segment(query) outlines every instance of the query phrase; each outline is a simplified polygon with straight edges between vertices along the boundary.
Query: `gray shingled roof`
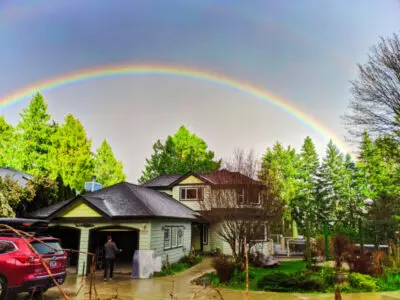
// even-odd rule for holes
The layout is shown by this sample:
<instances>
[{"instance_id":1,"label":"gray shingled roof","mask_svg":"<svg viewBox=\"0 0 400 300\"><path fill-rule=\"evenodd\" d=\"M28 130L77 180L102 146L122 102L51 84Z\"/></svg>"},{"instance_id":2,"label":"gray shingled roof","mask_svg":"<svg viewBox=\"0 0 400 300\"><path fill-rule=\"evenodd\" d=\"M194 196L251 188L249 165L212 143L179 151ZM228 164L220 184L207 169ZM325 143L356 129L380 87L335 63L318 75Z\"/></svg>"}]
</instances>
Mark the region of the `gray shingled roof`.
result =
<instances>
[{"instance_id":1,"label":"gray shingled roof","mask_svg":"<svg viewBox=\"0 0 400 300\"><path fill-rule=\"evenodd\" d=\"M74 200L72 199L64 201L63 201L59 203L46 207L40 209L35 211L28 214L27 217L43 219L47 218L52 214L57 211L61 208L64 207Z\"/></svg>"},{"instance_id":2,"label":"gray shingled roof","mask_svg":"<svg viewBox=\"0 0 400 300\"><path fill-rule=\"evenodd\" d=\"M31 179L33 178L33 176L17 170L5 167L1 167L3 168L0 168L0 177L4 178L8 177L18 182L20 186L25 187L27 182Z\"/></svg>"},{"instance_id":3,"label":"gray shingled roof","mask_svg":"<svg viewBox=\"0 0 400 300\"><path fill-rule=\"evenodd\" d=\"M183 174L170 174L166 175L161 175L141 185L143 186L155 188L167 188L172 184L182 177L186 175Z\"/></svg>"},{"instance_id":4,"label":"gray shingled roof","mask_svg":"<svg viewBox=\"0 0 400 300\"><path fill-rule=\"evenodd\" d=\"M199 214L171 197L165 194L149 188L124 182L110 187L86 194L78 196L73 200L51 206L37 211L29 215L31 217L40 218L50 218L63 208L67 206L72 202L82 199L98 211L111 218L125 218L159 217L172 218L191 219L196 220Z\"/></svg>"}]
</instances>

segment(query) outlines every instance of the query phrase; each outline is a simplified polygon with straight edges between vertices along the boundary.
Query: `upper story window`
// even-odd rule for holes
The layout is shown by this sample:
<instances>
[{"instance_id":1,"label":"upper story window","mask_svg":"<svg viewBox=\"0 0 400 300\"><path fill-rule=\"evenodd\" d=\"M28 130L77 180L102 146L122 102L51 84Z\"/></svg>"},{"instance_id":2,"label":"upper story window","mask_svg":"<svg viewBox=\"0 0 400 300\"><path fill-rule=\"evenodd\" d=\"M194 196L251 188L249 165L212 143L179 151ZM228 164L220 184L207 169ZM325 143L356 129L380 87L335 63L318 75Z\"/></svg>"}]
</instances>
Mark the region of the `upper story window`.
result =
<instances>
[{"instance_id":1,"label":"upper story window","mask_svg":"<svg viewBox=\"0 0 400 300\"><path fill-rule=\"evenodd\" d=\"M181 187L180 190L180 200L191 200L198 201L203 200L203 187Z\"/></svg>"},{"instance_id":2,"label":"upper story window","mask_svg":"<svg viewBox=\"0 0 400 300\"><path fill-rule=\"evenodd\" d=\"M259 191L261 190L257 188L250 189L248 188L240 188L238 189L237 190L237 204L240 205L258 205L262 203L263 197L263 191Z\"/></svg>"}]
</instances>

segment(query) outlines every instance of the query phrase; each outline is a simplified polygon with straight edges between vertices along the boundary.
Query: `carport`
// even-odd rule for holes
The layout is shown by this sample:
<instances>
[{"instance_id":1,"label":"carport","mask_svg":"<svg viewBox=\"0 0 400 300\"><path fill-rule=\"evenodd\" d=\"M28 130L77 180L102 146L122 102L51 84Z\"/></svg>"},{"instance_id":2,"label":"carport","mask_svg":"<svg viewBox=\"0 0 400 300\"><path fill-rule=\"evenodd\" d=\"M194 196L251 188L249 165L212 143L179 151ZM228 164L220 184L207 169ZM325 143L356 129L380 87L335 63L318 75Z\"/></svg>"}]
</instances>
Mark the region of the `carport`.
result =
<instances>
[{"instance_id":1,"label":"carport","mask_svg":"<svg viewBox=\"0 0 400 300\"><path fill-rule=\"evenodd\" d=\"M78 250L80 246L80 237L81 233L79 228L69 227L71 226L65 226L58 225L54 226L50 226L47 231L49 235L60 239L62 248L67 249L71 249ZM78 261L78 253L68 253L68 272L77 273Z\"/></svg>"}]
</instances>

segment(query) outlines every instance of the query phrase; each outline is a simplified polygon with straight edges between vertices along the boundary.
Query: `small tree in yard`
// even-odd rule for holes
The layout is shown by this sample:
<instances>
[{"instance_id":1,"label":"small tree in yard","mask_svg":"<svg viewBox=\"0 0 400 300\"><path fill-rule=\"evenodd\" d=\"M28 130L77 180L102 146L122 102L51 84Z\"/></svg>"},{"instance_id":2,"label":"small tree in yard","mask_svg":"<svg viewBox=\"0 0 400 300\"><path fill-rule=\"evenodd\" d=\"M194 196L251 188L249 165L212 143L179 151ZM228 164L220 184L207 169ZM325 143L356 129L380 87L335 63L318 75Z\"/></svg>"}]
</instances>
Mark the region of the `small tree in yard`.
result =
<instances>
[{"instance_id":1,"label":"small tree in yard","mask_svg":"<svg viewBox=\"0 0 400 300\"><path fill-rule=\"evenodd\" d=\"M222 240L229 244L232 249L232 253L235 260L239 267L244 267L245 257L245 246L244 241L247 241L248 248L251 249L260 239L264 240L264 234L265 226L274 219L280 219L282 214L283 205L276 187L275 183L262 175L263 182L255 179L258 174L258 162L253 152L246 153L241 150L236 150L232 159L229 160L224 163L224 170L215 171L213 180L219 183L218 187L212 189L210 196L201 201L201 208L206 218L210 221L218 224L218 229L217 234Z\"/></svg>"}]
</instances>

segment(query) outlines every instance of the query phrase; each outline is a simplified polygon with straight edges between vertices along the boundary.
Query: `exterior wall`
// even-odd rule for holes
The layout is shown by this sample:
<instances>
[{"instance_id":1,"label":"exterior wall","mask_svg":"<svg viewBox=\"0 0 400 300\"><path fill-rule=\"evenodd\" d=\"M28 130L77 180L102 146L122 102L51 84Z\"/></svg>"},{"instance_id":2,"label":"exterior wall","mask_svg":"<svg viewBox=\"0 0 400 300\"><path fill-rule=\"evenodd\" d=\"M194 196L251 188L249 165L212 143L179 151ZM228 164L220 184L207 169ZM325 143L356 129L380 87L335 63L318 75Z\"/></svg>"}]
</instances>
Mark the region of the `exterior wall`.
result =
<instances>
[{"instance_id":1,"label":"exterior wall","mask_svg":"<svg viewBox=\"0 0 400 300\"><path fill-rule=\"evenodd\" d=\"M194 186L188 185L183 186L179 185L177 185L173 187L172 192L172 197L177 200L181 202L183 204L196 211L198 211L202 210L202 206L200 202L200 201L187 200L181 201L180 198L180 188L183 187L199 187L199 185L192 185ZM204 185L206 186L200 186L203 187L204 195L204 199L207 199L207 197L210 197L211 192L211 188L212 187Z\"/></svg>"},{"instance_id":2,"label":"exterior wall","mask_svg":"<svg viewBox=\"0 0 400 300\"><path fill-rule=\"evenodd\" d=\"M168 259L170 263L176 262L186 254L190 252L192 240L191 231L192 230L190 221L153 221L151 225L151 234L150 249L155 250L156 255L161 257L163 262L165 262L166 256L168 253ZM183 237L183 246L170 249L164 249L164 233L163 226L184 226Z\"/></svg>"},{"instance_id":3,"label":"exterior wall","mask_svg":"<svg viewBox=\"0 0 400 300\"><path fill-rule=\"evenodd\" d=\"M101 215L93 209L88 206L80 201L77 201L75 204L60 212L59 216L64 218L77 217L101 217Z\"/></svg>"},{"instance_id":4,"label":"exterior wall","mask_svg":"<svg viewBox=\"0 0 400 300\"><path fill-rule=\"evenodd\" d=\"M89 222L94 226L90 228L72 224L66 220L56 221L58 222L53 222L54 225L58 225L75 228L79 229L81 233L80 236L80 245L79 250L81 251L88 252L89 246L90 231L96 229L104 227L120 226L125 227L131 228L139 230L139 250L150 250L150 243L151 223L143 221L129 222L125 221L117 222L100 222L94 223L90 222L90 218L88 218L88 222ZM78 275L86 274L86 268L90 262L90 256L84 253L79 253L78 262Z\"/></svg>"},{"instance_id":5,"label":"exterior wall","mask_svg":"<svg viewBox=\"0 0 400 300\"><path fill-rule=\"evenodd\" d=\"M167 194L171 196L172 196L172 190L159 190L159 192L162 192Z\"/></svg>"},{"instance_id":6,"label":"exterior wall","mask_svg":"<svg viewBox=\"0 0 400 300\"><path fill-rule=\"evenodd\" d=\"M179 181L179 185L196 184L204 184L204 182L198 178L194 176L190 175L192 176L189 176L180 182Z\"/></svg>"}]
</instances>

